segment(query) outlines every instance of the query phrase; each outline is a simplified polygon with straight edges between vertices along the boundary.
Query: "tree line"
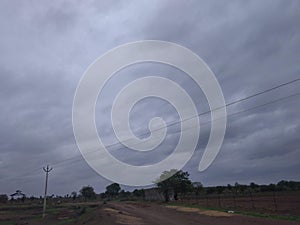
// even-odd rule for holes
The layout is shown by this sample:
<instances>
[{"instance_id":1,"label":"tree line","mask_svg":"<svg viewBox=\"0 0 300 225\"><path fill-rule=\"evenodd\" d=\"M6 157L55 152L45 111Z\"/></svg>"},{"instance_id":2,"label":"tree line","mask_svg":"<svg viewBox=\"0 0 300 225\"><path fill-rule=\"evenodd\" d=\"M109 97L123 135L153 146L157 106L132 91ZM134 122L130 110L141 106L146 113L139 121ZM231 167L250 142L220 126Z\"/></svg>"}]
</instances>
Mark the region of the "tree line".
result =
<instances>
[{"instance_id":1,"label":"tree line","mask_svg":"<svg viewBox=\"0 0 300 225\"><path fill-rule=\"evenodd\" d=\"M190 176L188 172L180 170L178 171L173 169L173 170L163 172L159 178L154 183L158 189L163 193L166 201L168 201L170 192L173 193L174 200L177 200L179 195L183 196L189 193L196 195L224 194L229 193L241 194L251 192L251 193L268 192L295 191L300 191L300 182L294 181L288 181L282 180L276 184L260 185L253 182L249 184L240 184L236 182L234 185L229 184L222 186L204 187L201 182L192 182L189 177ZM98 195L102 199L128 198L132 197L137 198L145 198L145 189L135 189L133 192L122 190L118 183L112 183L106 187L106 191L97 195L92 186L83 186L77 195L76 190L69 194L63 197L59 196L54 197L54 195L48 197L50 198L63 199L71 199L74 201L77 199L82 199L86 201L96 199ZM6 194L0 194L0 203L5 203L9 201L9 198ZM23 198L32 200L39 199L32 196L29 198L25 197Z\"/></svg>"},{"instance_id":2,"label":"tree line","mask_svg":"<svg viewBox=\"0 0 300 225\"><path fill-rule=\"evenodd\" d=\"M190 178L189 179L190 174L186 171L178 170L172 170L163 172L159 178L154 182L155 186L163 193L166 201L168 201L170 192L172 192L174 196L174 200L178 200L179 195L184 197L187 194L201 195L220 194L233 193L237 194L250 193L271 192L294 191L300 191L300 182L294 181L288 181L282 180L276 184L260 185L253 182L249 184L242 184L236 183L232 185L230 184L224 185L222 186L204 187L201 182L192 182ZM131 192L122 190L118 183L112 183L106 187L106 191L100 194L101 199L129 198L130 197L141 198L145 197L145 189L136 189ZM94 190L90 187L85 187L80 191L82 195L87 197L91 196L95 197L97 194L85 194L82 190L88 188L90 193Z\"/></svg>"}]
</instances>

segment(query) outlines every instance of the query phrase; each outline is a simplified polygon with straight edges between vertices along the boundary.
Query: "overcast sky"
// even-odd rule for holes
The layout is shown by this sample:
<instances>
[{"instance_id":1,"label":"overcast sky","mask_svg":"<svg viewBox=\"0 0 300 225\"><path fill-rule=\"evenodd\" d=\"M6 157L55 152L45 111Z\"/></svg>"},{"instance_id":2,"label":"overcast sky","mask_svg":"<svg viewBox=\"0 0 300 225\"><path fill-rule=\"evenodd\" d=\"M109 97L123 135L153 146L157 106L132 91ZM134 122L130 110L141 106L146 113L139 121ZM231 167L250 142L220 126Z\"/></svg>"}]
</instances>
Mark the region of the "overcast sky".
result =
<instances>
[{"instance_id":1,"label":"overcast sky","mask_svg":"<svg viewBox=\"0 0 300 225\"><path fill-rule=\"evenodd\" d=\"M76 88L85 70L97 58L109 50L121 44L133 41L152 39L175 42L192 50L204 60L215 74L223 91L226 102L230 102L300 77L300 31L299 27L300 15L300 0L202 1L79 1L75 3L60 1L6 1L0 2L0 181L0 193L11 193L18 189L29 195L42 195L44 184L44 173L41 168L49 163L55 169L50 173L49 194L65 194L77 191L84 185L92 185L97 192L102 192L110 182L93 171L83 159L76 145L72 125L72 104ZM198 165L208 138L210 127L209 116L199 118L203 124L197 149L193 157L183 169L190 172L192 180L202 182L205 186L241 183L276 183L281 180L300 180L300 137L300 104L299 95L282 101L229 117L224 142L219 155L210 167L204 172L198 172ZM110 113L112 102L119 91L132 80L148 75L159 75L173 80L185 89L193 99L199 113L207 111L208 105L202 92L186 74L168 66L154 63L146 63L142 65L134 65L119 72L108 82L99 97L96 109L96 121L99 134L106 144L116 143L116 139L110 121ZM173 107L163 100L151 98L140 102L134 107L130 116L130 122L134 133L138 136L147 131L149 120L155 116L160 116L168 123L178 120L178 115ZM170 154L178 141L178 127L171 127L165 140L156 150L146 153L138 153L120 146L111 152L116 158L135 165L142 165L160 161ZM300 90L300 81L229 107L228 114L234 113L296 93ZM133 188L122 186L129 190Z\"/></svg>"}]
</instances>

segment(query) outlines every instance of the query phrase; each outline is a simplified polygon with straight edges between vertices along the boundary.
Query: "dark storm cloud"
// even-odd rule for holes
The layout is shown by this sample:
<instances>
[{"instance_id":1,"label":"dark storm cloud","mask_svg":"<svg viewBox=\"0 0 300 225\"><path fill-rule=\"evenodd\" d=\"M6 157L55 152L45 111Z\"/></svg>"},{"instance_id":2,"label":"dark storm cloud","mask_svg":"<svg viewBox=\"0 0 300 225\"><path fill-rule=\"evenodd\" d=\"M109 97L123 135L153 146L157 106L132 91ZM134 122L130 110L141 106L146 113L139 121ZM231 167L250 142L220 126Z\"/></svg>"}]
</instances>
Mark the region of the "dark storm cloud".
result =
<instances>
[{"instance_id":1,"label":"dark storm cloud","mask_svg":"<svg viewBox=\"0 0 300 225\"><path fill-rule=\"evenodd\" d=\"M38 195L42 193L44 175L40 168L49 162L55 169L51 175L50 193L64 194L78 189L83 185L89 184L95 186L97 191L102 191L108 181L100 177L84 162L77 148L73 135L71 119L73 97L78 82L84 71L91 62L110 49L126 42L145 39L158 39L175 42L188 47L204 59L216 75L223 90L226 103L299 77L300 35L298 24L300 20L300 1L283 0L281 1L150 1L122 2L89 1L72 4L66 2L40 3L2 1L0 9L0 109L0 192L10 193L16 189L22 189L25 193ZM239 182L275 182L281 179L299 179L299 138L300 124L299 113L300 109L298 96L235 116L229 117L225 139L220 154L208 170L202 173L197 172L198 165L208 139L210 124L203 125L199 144L194 156L184 169L188 170L194 179L209 185ZM117 142L109 120L111 101L118 91L116 90L142 74L149 75L163 74L183 86L193 98L200 112L206 111L208 106L201 91L183 74L170 68L151 65L144 67L137 67L116 75L115 84L108 87L97 105L97 122L99 135L109 144ZM154 115L161 115L169 122L176 121L178 117L175 111L162 102L146 101L136 106L131 115L132 127L136 136L147 131L148 121ZM178 127L170 127L166 142L145 158L143 154L131 157L130 151L117 144L114 154L125 161L141 164L158 161L167 156L178 140ZM229 114L242 110L295 93L299 90L299 84L296 83L267 94L228 108ZM210 116L200 117L202 123L209 121ZM140 87L141 91L148 86Z\"/></svg>"}]
</instances>

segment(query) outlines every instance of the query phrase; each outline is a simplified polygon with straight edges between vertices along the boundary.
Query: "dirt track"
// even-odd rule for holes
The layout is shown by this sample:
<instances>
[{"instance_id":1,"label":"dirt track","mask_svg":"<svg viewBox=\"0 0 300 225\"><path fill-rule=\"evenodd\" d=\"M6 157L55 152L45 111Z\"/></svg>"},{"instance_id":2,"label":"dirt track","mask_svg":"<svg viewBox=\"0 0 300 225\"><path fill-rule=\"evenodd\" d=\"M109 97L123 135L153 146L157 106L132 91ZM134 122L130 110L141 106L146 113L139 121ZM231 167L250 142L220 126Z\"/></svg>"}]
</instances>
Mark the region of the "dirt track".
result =
<instances>
[{"instance_id":1,"label":"dirt track","mask_svg":"<svg viewBox=\"0 0 300 225\"><path fill-rule=\"evenodd\" d=\"M9 206L3 207L0 211L0 224L7 225L51 225L55 224L90 225L166 225L293 225L300 224L300 222L296 222L284 220L278 220L254 217L246 216L224 212L179 206L170 206L157 203L135 202L110 202L107 204L92 202L94 203L77 203L66 204L56 207L49 208L46 218L42 219L41 214L41 205L31 206L22 205L16 206Z\"/></svg>"},{"instance_id":2,"label":"dirt track","mask_svg":"<svg viewBox=\"0 0 300 225\"><path fill-rule=\"evenodd\" d=\"M110 217L116 222L113 224L126 225L124 224L136 225L160 225L164 224L173 225L229 225L235 224L252 225L285 225L300 224L299 222L286 221L252 217L213 211L206 211L197 209L181 207L167 207L163 205L142 203L110 203L101 209L104 213L104 219Z\"/></svg>"}]
</instances>

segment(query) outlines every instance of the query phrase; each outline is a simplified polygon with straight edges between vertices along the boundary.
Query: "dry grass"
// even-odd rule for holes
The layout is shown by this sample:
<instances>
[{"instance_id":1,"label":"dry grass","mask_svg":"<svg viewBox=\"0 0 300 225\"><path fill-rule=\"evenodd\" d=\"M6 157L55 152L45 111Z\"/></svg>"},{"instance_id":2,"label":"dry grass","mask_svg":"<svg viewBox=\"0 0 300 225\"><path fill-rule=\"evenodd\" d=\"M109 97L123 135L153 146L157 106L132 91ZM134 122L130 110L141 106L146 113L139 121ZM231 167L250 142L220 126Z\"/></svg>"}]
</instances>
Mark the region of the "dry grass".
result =
<instances>
[{"instance_id":1,"label":"dry grass","mask_svg":"<svg viewBox=\"0 0 300 225\"><path fill-rule=\"evenodd\" d=\"M118 223L132 225L144 225L141 218L136 217L126 212L122 212L112 208L105 208L104 211L112 215L116 218L116 222Z\"/></svg>"},{"instance_id":2,"label":"dry grass","mask_svg":"<svg viewBox=\"0 0 300 225\"><path fill-rule=\"evenodd\" d=\"M177 211L186 212L198 213L203 215L217 217L229 217L234 215L224 212L217 211L211 210L204 210L196 208L192 208L180 206L166 206L167 208L171 208L177 210Z\"/></svg>"}]
</instances>

